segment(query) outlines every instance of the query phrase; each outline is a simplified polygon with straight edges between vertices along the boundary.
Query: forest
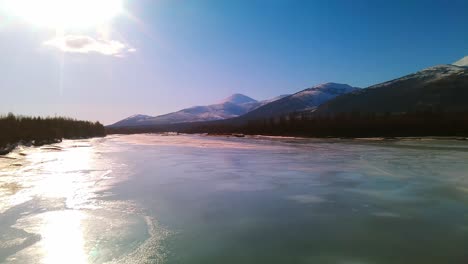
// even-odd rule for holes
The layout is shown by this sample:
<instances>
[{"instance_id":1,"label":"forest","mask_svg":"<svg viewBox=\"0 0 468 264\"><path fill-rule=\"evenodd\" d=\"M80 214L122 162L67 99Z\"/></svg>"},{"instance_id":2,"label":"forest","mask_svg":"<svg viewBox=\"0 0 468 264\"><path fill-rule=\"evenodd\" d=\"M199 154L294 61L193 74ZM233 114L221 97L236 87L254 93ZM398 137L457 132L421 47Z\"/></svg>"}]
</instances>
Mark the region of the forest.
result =
<instances>
[{"instance_id":1,"label":"forest","mask_svg":"<svg viewBox=\"0 0 468 264\"><path fill-rule=\"evenodd\" d=\"M98 122L81 121L69 118L59 117L50 117L44 118L38 117L16 116L11 113L5 116L0 116L0 154L5 154L12 150L18 143L29 145L29 144L37 146L59 142L63 139L71 139L97 137L101 137L106 135L104 126Z\"/></svg>"}]
</instances>

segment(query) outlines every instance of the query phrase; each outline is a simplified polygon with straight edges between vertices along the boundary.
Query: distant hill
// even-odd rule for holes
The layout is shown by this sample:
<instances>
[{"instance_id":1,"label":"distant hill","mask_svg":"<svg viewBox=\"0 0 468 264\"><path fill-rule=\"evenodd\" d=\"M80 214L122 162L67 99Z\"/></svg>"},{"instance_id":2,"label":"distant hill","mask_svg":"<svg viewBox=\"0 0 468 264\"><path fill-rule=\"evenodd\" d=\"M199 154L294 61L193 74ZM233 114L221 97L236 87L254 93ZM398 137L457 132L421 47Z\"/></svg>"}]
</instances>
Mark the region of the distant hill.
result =
<instances>
[{"instance_id":1,"label":"distant hill","mask_svg":"<svg viewBox=\"0 0 468 264\"><path fill-rule=\"evenodd\" d=\"M322 104L338 96L358 90L360 89L346 84L331 83L331 82L314 86L291 95L282 98L264 105L241 116L240 119L259 119L279 116L298 111L313 110Z\"/></svg>"},{"instance_id":2,"label":"distant hill","mask_svg":"<svg viewBox=\"0 0 468 264\"><path fill-rule=\"evenodd\" d=\"M139 115L135 115L122 120L108 127L146 126L151 125L172 124L190 122L197 122L206 121L221 120L236 117L244 114L272 101L280 99L281 97L274 98L269 100L262 101L258 101L242 94L234 94L229 97L216 104L205 106L196 106L188 108L175 112L157 116Z\"/></svg>"},{"instance_id":3,"label":"distant hill","mask_svg":"<svg viewBox=\"0 0 468 264\"><path fill-rule=\"evenodd\" d=\"M379 84L338 97L320 106L314 113L320 115L326 114L349 113L397 113L420 112L428 111L431 112L459 112L468 111L468 69L467 67L452 65L438 65L403 77ZM457 62L461 66L467 57Z\"/></svg>"}]
</instances>

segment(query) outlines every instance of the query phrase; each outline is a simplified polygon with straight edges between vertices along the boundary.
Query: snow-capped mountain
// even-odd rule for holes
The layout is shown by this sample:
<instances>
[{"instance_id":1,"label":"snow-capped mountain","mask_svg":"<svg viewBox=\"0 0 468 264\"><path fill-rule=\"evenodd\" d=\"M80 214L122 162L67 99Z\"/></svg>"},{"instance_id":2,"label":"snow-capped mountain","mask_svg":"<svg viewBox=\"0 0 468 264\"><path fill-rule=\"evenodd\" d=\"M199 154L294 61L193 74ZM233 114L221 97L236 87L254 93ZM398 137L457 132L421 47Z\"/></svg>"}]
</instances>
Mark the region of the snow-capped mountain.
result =
<instances>
[{"instance_id":1,"label":"snow-capped mountain","mask_svg":"<svg viewBox=\"0 0 468 264\"><path fill-rule=\"evenodd\" d=\"M459 66L462 67L468 67L468 56L465 56L465 57L453 63L453 65Z\"/></svg>"},{"instance_id":2,"label":"snow-capped mountain","mask_svg":"<svg viewBox=\"0 0 468 264\"><path fill-rule=\"evenodd\" d=\"M303 90L299 92L269 103L249 112L241 117L243 119L256 119L280 116L297 111L312 110L324 103L336 97L359 89L346 84L332 83L331 82L322 84Z\"/></svg>"},{"instance_id":3,"label":"snow-capped mountain","mask_svg":"<svg viewBox=\"0 0 468 264\"><path fill-rule=\"evenodd\" d=\"M454 65L437 65L403 77L379 84L344 95L329 101L318 108L315 112L317 114L330 114L355 112L366 113L396 113L430 111L468 111L468 68Z\"/></svg>"},{"instance_id":4,"label":"snow-capped mountain","mask_svg":"<svg viewBox=\"0 0 468 264\"><path fill-rule=\"evenodd\" d=\"M236 117L244 114L272 101L273 99L262 101L258 101L242 94L234 94L229 97L216 104L205 106L196 106L188 108L175 112L157 116L139 115L135 115L122 120L110 126L112 127L137 126L167 124L171 124L189 122L208 121L219 120Z\"/></svg>"},{"instance_id":5,"label":"snow-capped mountain","mask_svg":"<svg viewBox=\"0 0 468 264\"><path fill-rule=\"evenodd\" d=\"M226 103L228 102L234 104L240 105L250 103L257 103L258 101L242 94L234 94L230 96L221 101L220 104Z\"/></svg>"}]
</instances>

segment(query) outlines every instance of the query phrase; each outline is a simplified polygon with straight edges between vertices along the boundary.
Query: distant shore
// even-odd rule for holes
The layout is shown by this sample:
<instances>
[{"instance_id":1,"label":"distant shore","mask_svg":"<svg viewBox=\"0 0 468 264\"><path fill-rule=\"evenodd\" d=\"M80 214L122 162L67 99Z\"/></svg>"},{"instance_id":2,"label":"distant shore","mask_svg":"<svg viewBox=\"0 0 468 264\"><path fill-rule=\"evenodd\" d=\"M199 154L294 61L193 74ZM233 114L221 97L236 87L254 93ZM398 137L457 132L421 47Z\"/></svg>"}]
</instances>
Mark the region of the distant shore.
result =
<instances>
[{"instance_id":1,"label":"distant shore","mask_svg":"<svg viewBox=\"0 0 468 264\"><path fill-rule=\"evenodd\" d=\"M209 137L216 137L239 138L254 138L277 139L322 139L351 140L374 141L387 141L410 140L439 140L462 141L468 141L468 137L456 136L417 136L387 137L324 137L302 136L286 136L262 134L242 134L234 133L236 134L226 133L189 133L167 132L149 132L145 133L137 133L125 134L116 133L107 135L129 135L140 134L155 135L166 136L189 135L197 135Z\"/></svg>"},{"instance_id":2,"label":"distant shore","mask_svg":"<svg viewBox=\"0 0 468 264\"><path fill-rule=\"evenodd\" d=\"M196 135L209 137L240 138L253 139L257 138L270 139L274 140L275 139L314 139L342 140L371 141L375 142L402 141L410 140L415 141L428 141L432 140L436 141L440 140L457 141L465 141L468 143L468 137L461 137L447 136L443 137L439 136L407 137L313 137L291 136L265 135L253 134L251 135L222 133L218 134L200 133L139 133L144 134L166 136L191 135ZM61 138L52 141L32 142L21 142L13 144L9 144L6 146L0 148L0 157L10 153L20 146L35 147L50 145L62 142ZM75 138L70 140L86 139L88 138ZM130 135L128 134L113 134L116 135Z\"/></svg>"},{"instance_id":3,"label":"distant shore","mask_svg":"<svg viewBox=\"0 0 468 264\"><path fill-rule=\"evenodd\" d=\"M249 138L255 138L278 139L320 139L341 140L345 140L368 141L376 141L374 142L383 141L395 141L414 140L418 140L422 141L427 140L435 140L435 141L439 140L460 141L468 141L468 137L460 137L448 136L444 137L438 136L432 136L414 137L410 136L406 137L314 137L292 136L280 136L276 135L272 136L268 135L245 135L242 137ZM238 137L240 136L228 134L206 134L206 136L213 137Z\"/></svg>"},{"instance_id":4,"label":"distant shore","mask_svg":"<svg viewBox=\"0 0 468 264\"><path fill-rule=\"evenodd\" d=\"M212 134L285 136L296 137L319 138L405 138L409 137L418 138L426 137L441 138L452 138L459 139L468 138L468 112L410 112L408 113L345 113L325 115L320 115L300 113L292 113L288 115L278 117L252 120L245 120L236 118L212 121L139 126L123 127L106 127L106 134L127 134L172 132L185 133L205 133Z\"/></svg>"}]
</instances>

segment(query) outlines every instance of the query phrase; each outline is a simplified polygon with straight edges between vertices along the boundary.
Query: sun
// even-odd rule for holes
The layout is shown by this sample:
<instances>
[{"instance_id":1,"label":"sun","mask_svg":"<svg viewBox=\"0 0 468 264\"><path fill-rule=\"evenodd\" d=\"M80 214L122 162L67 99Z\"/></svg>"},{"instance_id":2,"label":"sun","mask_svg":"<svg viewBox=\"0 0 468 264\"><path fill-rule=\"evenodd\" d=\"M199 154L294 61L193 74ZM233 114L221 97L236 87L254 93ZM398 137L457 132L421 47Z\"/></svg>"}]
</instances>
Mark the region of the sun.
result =
<instances>
[{"instance_id":1,"label":"sun","mask_svg":"<svg viewBox=\"0 0 468 264\"><path fill-rule=\"evenodd\" d=\"M113 18L123 12L123 0L5 0L2 7L9 15L18 17L37 26L59 29L67 29L95 27L108 22Z\"/></svg>"}]
</instances>

